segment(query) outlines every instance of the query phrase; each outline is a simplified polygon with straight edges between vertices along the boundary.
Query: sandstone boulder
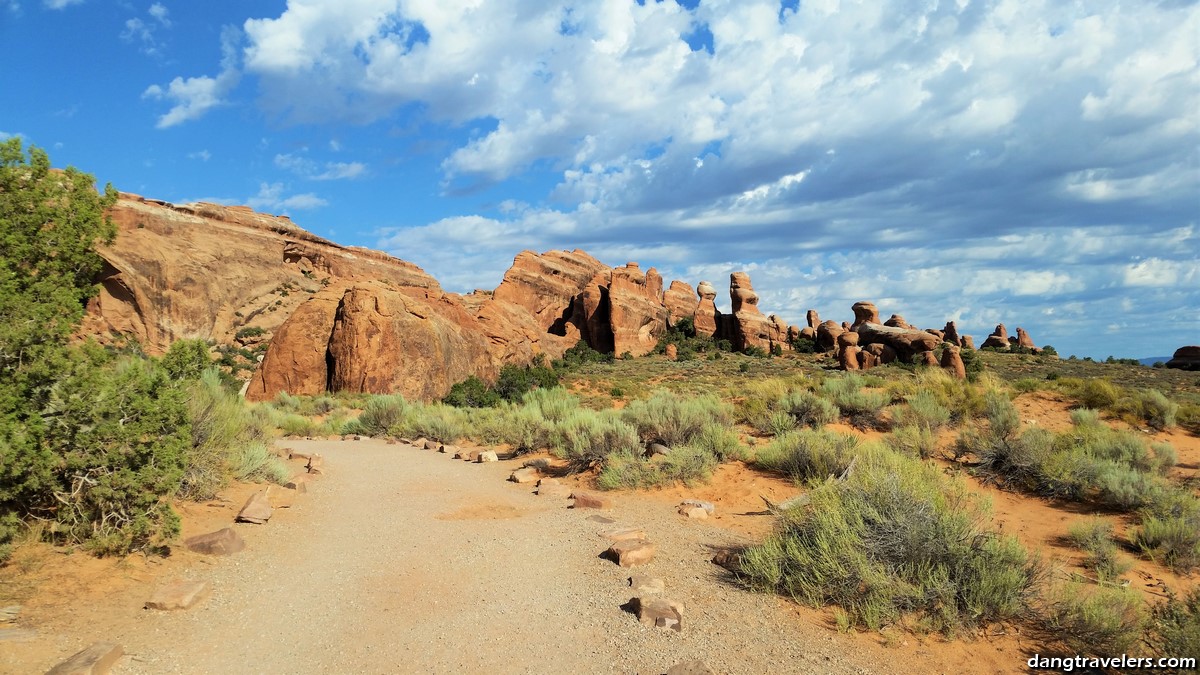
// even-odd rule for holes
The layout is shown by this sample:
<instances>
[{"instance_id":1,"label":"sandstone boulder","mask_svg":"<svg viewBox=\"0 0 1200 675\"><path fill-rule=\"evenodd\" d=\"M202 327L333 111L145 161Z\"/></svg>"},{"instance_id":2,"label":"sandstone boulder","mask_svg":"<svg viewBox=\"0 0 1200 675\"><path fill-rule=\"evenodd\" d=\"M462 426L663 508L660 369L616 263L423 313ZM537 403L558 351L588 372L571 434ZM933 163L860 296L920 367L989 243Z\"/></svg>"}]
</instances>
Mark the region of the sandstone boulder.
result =
<instances>
[{"instance_id":1,"label":"sandstone boulder","mask_svg":"<svg viewBox=\"0 0 1200 675\"><path fill-rule=\"evenodd\" d=\"M815 330L821 323L818 312L813 309L809 309L806 314L806 318L807 326L815 331Z\"/></svg>"},{"instance_id":2,"label":"sandstone boulder","mask_svg":"<svg viewBox=\"0 0 1200 675\"><path fill-rule=\"evenodd\" d=\"M924 351L917 354L915 362L922 365L938 367L938 360L933 351Z\"/></svg>"},{"instance_id":3,"label":"sandstone boulder","mask_svg":"<svg viewBox=\"0 0 1200 675\"><path fill-rule=\"evenodd\" d=\"M732 331L729 337L735 351L745 351L752 347L769 351L773 343L772 337L778 334L778 326L764 315L758 307L759 296L754 291L748 274L744 272L731 273L730 284L730 294L733 320Z\"/></svg>"},{"instance_id":4,"label":"sandstone boulder","mask_svg":"<svg viewBox=\"0 0 1200 675\"><path fill-rule=\"evenodd\" d=\"M46 675L107 675L124 654L123 648L119 644L108 642L97 642L82 650L49 670Z\"/></svg>"},{"instance_id":5,"label":"sandstone boulder","mask_svg":"<svg viewBox=\"0 0 1200 675\"><path fill-rule=\"evenodd\" d=\"M652 577L645 575L635 574L630 577L629 581L630 589L639 596L657 593L661 593L665 591L665 582L660 578Z\"/></svg>"},{"instance_id":6,"label":"sandstone boulder","mask_svg":"<svg viewBox=\"0 0 1200 675\"><path fill-rule=\"evenodd\" d=\"M265 491L252 494L237 515L236 520L239 522L243 522L255 524L264 524L271 518L273 511L266 494Z\"/></svg>"},{"instance_id":7,"label":"sandstone boulder","mask_svg":"<svg viewBox=\"0 0 1200 675\"><path fill-rule=\"evenodd\" d=\"M961 335L960 339L962 343L961 346L962 348L974 350L975 348L973 337L969 335Z\"/></svg>"},{"instance_id":8,"label":"sandstone boulder","mask_svg":"<svg viewBox=\"0 0 1200 675\"><path fill-rule=\"evenodd\" d=\"M860 301L851 306L855 316L855 320L847 330L856 330L860 325L869 323L876 324L880 324L878 310L872 302Z\"/></svg>"},{"instance_id":9,"label":"sandstone boulder","mask_svg":"<svg viewBox=\"0 0 1200 675\"><path fill-rule=\"evenodd\" d=\"M496 452L492 450L487 450L479 453L478 460L479 463L490 463L498 461L498 456Z\"/></svg>"},{"instance_id":10,"label":"sandstone boulder","mask_svg":"<svg viewBox=\"0 0 1200 675\"><path fill-rule=\"evenodd\" d=\"M575 491L570 495L574 501L573 508L578 509L584 508L591 509L608 509L612 507L612 502L610 498L595 493L580 491Z\"/></svg>"},{"instance_id":11,"label":"sandstone boulder","mask_svg":"<svg viewBox=\"0 0 1200 675\"><path fill-rule=\"evenodd\" d=\"M207 555L225 556L242 551L245 547L245 542L230 526L217 531L190 537L184 540L184 546L191 551Z\"/></svg>"},{"instance_id":12,"label":"sandstone boulder","mask_svg":"<svg viewBox=\"0 0 1200 675\"><path fill-rule=\"evenodd\" d=\"M860 344L866 345L877 344L883 344L891 347L899 358L907 362L916 354L934 349L941 341L934 336L919 330L890 327L875 323L862 323L855 328L860 337Z\"/></svg>"},{"instance_id":13,"label":"sandstone boulder","mask_svg":"<svg viewBox=\"0 0 1200 675\"><path fill-rule=\"evenodd\" d=\"M665 356L670 360L677 360L678 356L678 350L676 344L668 344L665 349Z\"/></svg>"},{"instance_id":14,"label":"sandstone boulder","mask_svg":"<svg viewBox=\"0 0 1200 675\"><path fill-rule=\"evenodd\" d=\"M874 359L873 365L885 365L891 363L897 359L897 354L895 350L887 344L877 343L869 344L862 348L862 353L871 355Z\"/></svg>"},{"instance_id":15,"label":"sandstone boulder","mask_svg":"<svg viewBox=\"0 0 1200 675\"><path fill-rule=\"evenodd\" d=\"M538 481L536 492L539 496L546 496L560 498L567 498L572 494L572 489L557 479L551 478L543 478Z\"/></svg>"},{"instance_id":16,"label":"sandstone boulder","mask_svg":"<svg viewBox=\"0 0 1200 675\"><path fill-rule=\"evenodd\" d=\"M860 356L861 350L855 345L848 345L840 349L838 356L838 360L840 368L846 371L856 371L861 369L862 363Z\"/></svg>"},{"instance_id":17,"label":"sandstone boulder","mask_svg":"<svg viewBox=\"0 0 1200 675\"><path fill-rule=\"evenodd\" d=\"M1027 332L1021 326L1016 329L1017 332L1016 341L1017 346L1031 350L1035 354L1040 353L1041 349L1037 346Z\"/></svg>"},{"instance_id":18,"label":"sandstone boulder","mask_svg":"<svg viewBox=\"0 0 1200 675\"><path fill-rule=\"evenodd\" d=\"M960 348L952 344L947 344L944 349L941 357L940 366L952 375L958 379L966 379L966 374L965 366L961 356L961 352Z\"/></svg>"},{"instance_id":19,"label":"sandstone boulder","mask_svg":"<svg viewBox=\"0 0 1200 675\"><path fill-rule=\"evenodd\" d=\"M204 598L210 590L210 586L207 581L185 580L177 580L157 589L145 604L145 609L168 610L175 610L188 609Z\"/></svg>"},{"instance_id":20,"label":"sandstone boulder","mask_svg":"<svg viewBox=\"0 0 1200 675\"><path fill-rule=\"evenodd\" d=\"M899 328L914 328L909 324L908 324L902 316L898 314L893 314L889 319L884 322L884 325Z\"/></svg>"},{"instance_id":21,"label":"sandstone boulder","mask_svg":"<svg viewBox=\"0 0 1200 675\"><path fill-rule=\"evenodd\" d=\"M610 541L615 542L630 540L648 540L648 537L644 529L635 527L623 527L602 532L600 536Z\"/></svg>"},{"instance_id":22,"label":"sandstone boulder","mask_svg":"<svg viewBox=\"0 0 1200 675\"><path fill-rule=\"evenodd\" d=\"M515 470L510 476L509 480L519 484L532 483L538 481L541 475L539 469L535 467L530 466Z\"/></svg>"},{"instance_id":23,"label":"sandstone boulder","mask_svg":"<svg viewBox=\"0 0 1200 675\"><path fill-rule=\"evenodd\" d=\"M637 597L630 601L629 606L643 625L671 629L678 632L682 630L682 617L684 610L684 604L661 597Z\"/></svg>"},{"instance_id":24,"label":"sandstone boulder","mask_svg":"<svg viewBox=\"0 0 1200 675\"><path fill-rule=\"evenodd\" d=\"M827 320L818 327L816 334L816 342L818 349L824 352L832 352L836 350L838 336L845 332L840 325L831 320Z\"/></svg>"},{"instance_id":25,"label":"sandstone boulder","mask_svg":"<svg viewBox=\"0 0 1200 675\"><path fill-rule=\"evenodd\" d=\"M665 675L716 675L716 671L711 668L703 661L698 659L678 663L667 670Z\"/></svg>"},{"instance_id":26,"label":"sandstone boulder","mask_svg":"<svg viewBox=\"0 0 1200 675\"><path fill-rule=\"evenodd\" d=\"M981 345L982 348L992 348L1007 351L1010 347L1009 337L1004 324L999 324L991 335L989 335Z\"/></svg>"},{"instance_id":27,"label":"sandstone boulder","mask_svg":"<svg viewBox=\"0 0 1200 675\"><path fill-rule=\"evenodd\" d=\"M633 567L647 564L653 560L657 549L654 544L644 539L625 539L614 542L607 551L608 555L622 567Z\"/></svg>"}]
</instances>

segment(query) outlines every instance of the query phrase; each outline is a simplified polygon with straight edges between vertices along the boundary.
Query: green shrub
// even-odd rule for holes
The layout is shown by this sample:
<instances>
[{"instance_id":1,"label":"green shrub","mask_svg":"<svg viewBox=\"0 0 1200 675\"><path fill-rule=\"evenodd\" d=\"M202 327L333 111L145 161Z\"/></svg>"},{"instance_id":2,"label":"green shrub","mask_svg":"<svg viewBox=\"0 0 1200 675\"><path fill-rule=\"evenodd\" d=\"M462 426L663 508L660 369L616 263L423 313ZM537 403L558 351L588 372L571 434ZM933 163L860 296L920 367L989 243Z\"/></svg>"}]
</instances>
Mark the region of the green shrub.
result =
<instances>
[{"instance_id":1,"label":"green shrub","mask_svg":"<svg viewBox=\"0 0 1200 675\"><path fill-rule=\"evenodd\" d=\"M1120 557L1113 539L1113 528L1110 522L1097 518L1092 520L1079 523L1069 528L1069 537L1076 546L1088 554L1083 566L1095 571L1100 581L1110 581L1115 580L1130 569L1131 564Z\"/></svg>"},{"instance_id":2,"label":"green shrub","mask_svg":"<svg viewBox=\"0 0 1200 675\"><path fill-rule=\"evenodd\" d=\"M280 391L276 396L273 403L276 408L282 411L295 413L299 412L302 404L299 397L292 395L285 391Z\"/></svg>"},{"instance_id":3,"label":"green shrub","mask_svg":"<svg viewBox=\"0 0 1200 675\"><path fill-rule=\"evenodd\" d=\"M583 410L579 410L556 424L552 450L555 455L568 460L573 471L583 471L604 464L609 457L617 453L640 454L642 449L637 430L617 415L609 412L597 413Z\"/></svg>"},{"instance_id":4,"label":"green shrub","mask_svg":"<svg viewBox=\"0 0 1200 675\"><path fill-rule=\"evenodd\" d=\"M634 450L626 450L611 454L605 458L602 470L597 478L597 487L603 490L634 489L658 486L664 481L656 465L647 460L641 453Z\"/></svg>"},{"instance_id":5,"label":"green shrub","mask_svg":"<svg viewBox=\"0 0 1200 675\"><path fill-rule=\"evenodd\" d=\"M580 408L580 399L561 387L535 389L525 394L521 400L523 405L527 406L534 410L546 420L552 422L560 422L575 414Z\"/></svg>"},{"instance_id":6,"label":"green shrub","mask_svg":"<svg viewBox=\"0 0 1200 675\"><path fill-rule=\"evenodd\" d=\"M1167 442L1159 442L1151 445L1154 455L1154 466L1156 471L1161 475L1167 474L1178 463L1178 456L1173 446Z\"/></svg>"},{"instance_id":7,"label":"green shrub","mask_svg":"<svg viewBox=\"0 0 1200 675\"><path fill-rule=\"evenodd\" d=\"M363 411L355 421L347 425L345 432L370 436L381 436L387 434L391 428L404 421L409 405L400 394L374 396L369 399Z\"/></svg>"},{"instance_id":8,"label":"green shrub","mask_svg":"<svg viewBox=\"0 0 1200 675\"><path fill-rule=\"evenodd\" d=\"M1194 510L1189 513L1150 515L1144 518L1141 526L1133 535L1133 543L1153 559L1178 571L1190 571L1200 565L1200 515Z\"/></svg>"},{"instance_id":9,"label":"green shrub","mask_svg":"<svg viewBox=\"0 0 1200 675\"><path fill-rule=\"evenodd\" d=\"M658 390L649 399L631 401L622 412L622 418L636 429L640 437L646 442L659 442L669 447L687 444L709 424L728 424L732 418L732 412L729 407L714 396L684 397L665 390Z\"/></svg>"},{"instance_id":10,"label":"green shrub","mask_svg":"<svg viewBox=\"0 0 1200 675\"><path fill-rule=\"evenodd\" d=\"M416 437L423 436L444 443L453 443L458 439L466 436L470 428L468 415L461 409L439 403L423 404L419 402L405 405L400 420L386 428L386 432L395 435Z\"/></svg>"},{"instance_id":11,"label":"green shrub","mask_svg":"<svg viewBox=\"0 0 1200 675\"><path fill-rule=\"evenodd\" d=\"M1109 381L1102 379L1089 379L1081 381L1074 387L1068 386L1068 392L1073 394L1084 407L1095 409L1110 409L1122 395L1121 389Z\"/></svg>"},{"instance_id":12,"label":"green shrub","mask_svg":"<svg viewBox=\"0 0 1200 675\"><path fill-rule=\"evenodd\" d=\"M180 521L163 498L178 490L185 468L185 455L192 441L184 392L156 362L131 356L113 360L97 348L83 351L67 375L53 387L48 404L45 431L47 445L58 457L51 480L40 492L41 513L56 519L55 536L84 545L98 554L116 554L142 549L177 535Z\"/></svg>"},{"instance_id":13,"label":"green shrub","mask_svg":"<svg viewBox=\"0 0 1200 675\"><path fill-rule=\"evenodd\" d=\"M1082 584L1075 583L1065 586L1054 595L1044 617L1047 629L1059 640L1075 653L1098 657L1131 652L1133 647L1140 641L1146 621L1143 602L1138 592L1124 588L1102 588L1090 590Z\"/></svg>"},{"instance_id":14,"label":"green shrub","mask_svg":"<svg viewBox=\"0 0 1200 675\"><path fill-rule=\"evenodd\" d=\"M446 404L457 407L483 408L496 406L503 400L499 394L488 386L486 382L473 375L465 380L454 384L449 392L441 401Z\"/></svg>"},{"instance_id":15,"label":"green shrub","mask_svg":"<svg viewBox=\"0 0 1200 675\"><path fill-rule=\"evenodd\" d=\"M861 454L855 470L847 479L824 482L810 491L810 506L790 510L780 521L777 532L760 545L748 548L742 556L741 573L753 588L776 591L815 606L835 603L847 613L849 622L875 630L910 613L920 614L931 627L945 632L1014 618L1026 612L1041 570L1015 540L982 528L983 511L962 483L946 481L938 468L883 450L869 450Z\"/></svg>"},{"instance_id":16,"label":"green shrub","mask_svg":"<svg viewBox=\"0 0 1200 675\"><path fill-rule=\"evenodd\" d=\"M1113 411L1123 418L1133 422L1143 422L1152 428L1160 431L1176 427L1180 406L1157 390L1141 390L1135 392L1131 392L1119 399L1112 407Z\"/></svg>"},{"instance_id":17,"label":"green shrub","mask_svg":"<svg viewBox=\"0 0 1200 675\"><path fill-rule=\"evenodd\" d=\"M866 379L855 375L849 375L842 378L830 379L825 381L822 386L822 393L830 399L853 426L860 428L877 428L880 424L880 414L889 401L888 395L882 392L863 392L862 387L866 385Z\"/></svg>"},{"instance_id":18,"label":"green shrub","mask_svg":"<svg viewBox=\"0 0 1200 675\"><path fill-rule=\"evenodd\" d=\"M184 498L200 500L213 498L228 482L233 473L230 466L232 456L244 446L264 441L267 436L266 426L247 409L239 396L225 387L216 368L210 368L197 380L188 385L187 407L191 425L191 449L185 454L185 463L179 493Z\"/></svg>"},{"instance_id":19,"label":"green shrub","mask_svg":"<svg viewBox=\"0 0 1200 675\"><path fill-rule=\"evenodd\" d=\"M200 339L185 339L173 342L162 359L162 365L170 377L177 380L194 380L199 378L203 372L213 365L213 361L210 355L207 343Z\"/></svg>"},{"instance_id":20,"label":"green shrub","mask_svg":"<svg viewBox=\"0 0 1200 675\"><path fill-rule=\"evenodd\" d=\"M245 481L267 481L283 485L291 478L292 473L287 464L269 450L266 444L262 442L253 442L241 445L234 454L232 458L232 472L235 479Z\"/></svg>"},{"instance_id":21,"label":"green shrub","mask_svg":"<svg viewBox=\"0 0 1200 675\"><path fill-rule=\"evenodd\" d=\"M278 427L281 433L285 436L292 437L292 436L305 438L317 436L321 435L321 425L310 418L297 414L286 414L278 422Z\"/></svg>"},{"instance_id":22,"label":"green shrub","mask_svg":"<svg viewBox=\"0 0 1200 675\"><path fill-rule=\"evenodd\" d=\"M759 451L754 460L756 465L766 470L780 473L797 481L819 480L842 474L850 465L857 453L859 441L856 436L821 430L802 430L787 433L775 439Z\"/></svg>"},{"instance_id":23,"label":"green shrub","mask_svg":"<svg viewBox=\"0 0 1200 675\"><path fill-rule=\"evenodd\" d=\"M900 427L894 430L892 434L885 437L884 441L890 449L902 454L927 459L934 454L937 444L937 440L932 431L922 426L910 425Z\"/></svg>"},{"instance_id":24,"label":"green shrub","mask_svg":"<svg viewBox=\"0 0 1200 675\"><path fill-rule=\"evenodd\" d=\"M252 326L250 327L245 327L238 330L235 335L235 339L241 339L249 337L255 337L263 335L265 333L264 328Z\"/></svg>"},{"instance_id":25,"label":"green shrub","mask_svg":"<svg viewBox=\"0 0 1200 675\"><path fill-rule=\"evenodd\" d=\"M907 397L907 405L896 409L894 413L895 425L900 426L916 426L931 432L936 432L949 423L951 418L951 411L941 404L934 393L927 391L920 391Z\"/></svg>"},{"instance_id":26,"label":"green shrub","mask_svg":"<svg viewBox=\"0 0 1200 675\"><path fill-rule=\"evenodd\" d=\"M1171 593L1167 601L1158 605L1153 609L1149 624L1149 644L1153 653L1164 655L1193 656L1200 655L1200 588L1194 588L1181 599Z\"/></svg>"},{"instance_id":27,"label":"green shrub","mask_svg":"<svg viewBox=\"0 0 1200 675\"><path fill-rule=\"evenodd\" d=\"M562 359L555 361L553 365L555 370L571 371L587 364L610 363L614 362L614 355L610 353L602 353L592 349L585 341L581 340L565 352Z\"/></svg>"},{"instance_id":28,"label":"green shrub","mask_svg":"<svg viewBox=\"0 0 1200 675\"><path fill-rule=\"evenodd\" d=\"M515 402L521 399L524 395L532 390L557 387L559 383L559 377L551 368L540 366L527 366L523 367L510 364L502 367L493 389L502 399Z\"/></svg>"},{"instance_id":29,"label":"green shrub","mask_svg":"<svg viewBox=\"0 0 1200 675\"><path fill-rule=\"evenodd\" d=\"M819 428L836 420L838 413L838 408L831 402L811 392L805 391L794 391L781 398L777 404L777 408L795 420L793 426L805 426L813 428Z\"/></svg>"}]
</instances>

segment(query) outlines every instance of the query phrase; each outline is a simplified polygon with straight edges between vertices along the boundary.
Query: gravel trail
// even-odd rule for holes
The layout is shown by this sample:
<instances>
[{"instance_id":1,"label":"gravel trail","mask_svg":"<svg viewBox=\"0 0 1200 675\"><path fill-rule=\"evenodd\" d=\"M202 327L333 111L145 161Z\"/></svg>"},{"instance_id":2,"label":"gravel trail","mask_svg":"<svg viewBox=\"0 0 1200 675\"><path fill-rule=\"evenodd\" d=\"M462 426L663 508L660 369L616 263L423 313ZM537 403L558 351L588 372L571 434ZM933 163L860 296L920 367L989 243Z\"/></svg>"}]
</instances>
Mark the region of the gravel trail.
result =
<instances>
[{"instance_id":1,"label":"gravel trail","mask_svg":"<svg viewBox=\"0 0 1200 675\"><path fill-rule=\"evenodd\" d=\"M173 574L211 582L211 596L191 610L176 612L143 611L144 587L118 594L102 626L93 614L61 618L50 627L64 647L105 638L123 644L127 655L118 665L118 673L662 673L678 662L700 659L721 673L891 673L890 666L851 648L849 639L825 628L798 623L779 598L746 592L724 581L722 570L710 562L716 548L738 542L735 535L706 523L685 520L663 505L631 494L617 494L612 511L572 510L567 500L533 495L532 487L504 481L517 463L469 464L435 452L366 440L358 442L288 442L288 447L324 454L326 474L264 526L236 525L248 542L247 550L228 558L194 558ZM666 596L685 603L683 632L646 628L621 608L632 596L628 588L629 571L599 557L607 545L597 534L622 524L643 527L658 547L658 558L638 571L666 580Z\"/></svg>"}]
</instances>

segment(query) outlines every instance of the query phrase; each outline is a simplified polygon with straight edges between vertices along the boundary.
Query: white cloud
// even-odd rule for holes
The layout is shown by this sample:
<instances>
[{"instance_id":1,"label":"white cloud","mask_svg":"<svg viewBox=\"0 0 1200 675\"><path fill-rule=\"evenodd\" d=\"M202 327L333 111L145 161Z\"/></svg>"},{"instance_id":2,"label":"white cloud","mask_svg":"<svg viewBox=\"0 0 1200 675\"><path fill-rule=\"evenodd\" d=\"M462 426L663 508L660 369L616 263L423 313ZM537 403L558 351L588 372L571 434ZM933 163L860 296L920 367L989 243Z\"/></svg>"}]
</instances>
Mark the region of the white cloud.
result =
<instances>
[{"instance_id":1,"label":"white cloud","mask_svg":"<svg viewBox=\"0 0 1200 675\"><path fill-rule=\"evenodd\" d=\"M222 69L217 77L203 76L184 78L178 75L165 88L156 84L150 85L143 93L142 97L158 100L166 99L173 103L171 109L157 120L156 128L166 129L188 121L198 119L210 110L226 103L226 97L238 83L240 76L237 66L237 44L240 36L235 29L222 29Z\"/></svg>"},{"instance_id":2,"label":"white cloud","mask_svg":"<svg viewBox=\"0 0 1200 675\"><path fill-rule=\"evenodd\" d=\"M354 179L363 176L366 171L366 165L360 162L325 162L323 165L309 158L292 154L277 154L274 158L274 163L276 167L286 170L306 179L323 181L328 180Z\"/></svg>"},{"instance_id":3,"label":"white cloud","mask_svg":"<svg viewBox=\"0 0 1200 675\"><path fill-rule=\"evenodd\" d=\"M60 10L73 5L82 4L85 0L43 0L43 5L47 8L55 10Z\"/></svg>"},{"instance_id":4,"label":"white cloud","mask_svg":"<svg viewBox=\"0 0 1200 675\"><path fill-rule=\"evenodd\" d=\"M328 201L312 193L285 195L286 186L282 183L261 183L259 193L246 201L247 205L257 210L285 214L295 210L308 210L328 206Z\"/></svg>"},{"instance_id":5,"label":"white cloud","mask_svg":"<svg viewBox=\"0 0 1200 675\"><path fill-rule=\"evenodd\" d=\"M149 7L148 12L158 23L165 27L171 27L172 23L169 17L169 11L165 6L160 3L154 3Z\"/></svg>"},{"instance_id":6,"label":"white cloud","mask_svg":"<svg viewBox=\"0 0 1200 675\"><path fill-rule=\"evenodd\" d=\"M187 154L188 159L198 159L202 161L207 162L211 157L211 153L206 149L204 149L199 151Z\"/></svg>"}]
</instances>

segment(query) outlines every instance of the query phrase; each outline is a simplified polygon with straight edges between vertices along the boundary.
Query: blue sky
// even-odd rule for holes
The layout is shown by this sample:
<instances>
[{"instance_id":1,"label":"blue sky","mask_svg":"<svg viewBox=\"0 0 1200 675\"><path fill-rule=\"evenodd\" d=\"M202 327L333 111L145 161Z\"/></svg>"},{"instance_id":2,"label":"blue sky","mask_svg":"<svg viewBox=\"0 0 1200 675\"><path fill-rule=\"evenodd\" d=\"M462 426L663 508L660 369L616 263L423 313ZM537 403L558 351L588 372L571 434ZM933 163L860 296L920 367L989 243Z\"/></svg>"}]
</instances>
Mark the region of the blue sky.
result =
<instances>
[{"instance_id":1,"label":"blue sky","mask_svg":"<svg viewBox=\"0 0 1200 675\"><path fill-rule=\"evenodd\" d=\"M764 309L799 324L810 307L829 318L850 318L850 304L865 298L924 327L952 320L981 340L997 322L1028 328L1035 341L1081 356L1159 356L1200 339L1200 6L1186 1L929 0L893 4L842 0L763 1L341 0L138 2L87 0L0 0L0 137L18 135L122 190L175 202L218 201L289 215L303 227L339 242L375 247L420 264L452 292L494 287L519 250L581 247L612 266L632 260L693 284L704 278L723 288L731 271L749 270Z\"/></svg>"}]
</instances>

